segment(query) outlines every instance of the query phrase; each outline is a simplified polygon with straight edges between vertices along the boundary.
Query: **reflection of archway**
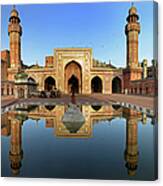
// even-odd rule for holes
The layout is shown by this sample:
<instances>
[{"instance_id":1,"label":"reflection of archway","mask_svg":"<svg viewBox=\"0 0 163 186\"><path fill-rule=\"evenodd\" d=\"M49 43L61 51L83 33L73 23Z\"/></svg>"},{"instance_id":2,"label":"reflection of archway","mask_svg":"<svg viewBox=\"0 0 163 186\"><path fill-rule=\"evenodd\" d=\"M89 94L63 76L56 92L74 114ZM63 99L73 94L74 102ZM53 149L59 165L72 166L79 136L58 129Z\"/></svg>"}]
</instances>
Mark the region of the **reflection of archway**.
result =
<instances>
[{"instance_id":1,"label":"reflection of archway","mask_svg":"<svg viewBox=\"0 0 163 186\"><path fill-rule=\"evenodd\" d=\"M99 111L102 107L101 105L93 105L91 106L95 111Z\"/></svg>"},{"instance_id":2,"label":"reflection of archway","mask_svg":"<svg viewBox=\"0 0 163 186\"><path fill-rule=\"evenodd\" d=\"M53 89L56 85L55 83L55 79L51 77L48 77L45 79L44 90L49 91Z\"/></svg>"},{"instance_id":3,"label":"reflection of archway","mask_svg":"<svg viewBox=\"0 0 163 186\"><path fill-rule=\"evenodd\" d=\"M115 77L112 81L112 93L121 93L121 79L119 77Z\"/></svg>"},{"instance_id":4,"label":"reflection of archway","mask_svg":"<svg viewBox=\"0 0 163 186\"><path fill-rule=\"evenodd\" d=\"M81 67L77 62L73 61L69 63L68 63L65 68L65 92L67 93L71 93L72 89L73 87L75 92L76 93L82 93L82 71Z\"/></svg>"},{"instance_id":5,"label":"reflection of archway","mask_svg":"<svg viewBox=\"0 0 163 186\"><path fill-rule=\"evenodd\" d=\"M121 105L117 104L113 104L112 107L114 110L119 110L121 107Z\"/></svg>"},{"instance_id":6,"label":"reflection of archway","mask_svg":"<svg viewBox=\"0 0 163 186\"><path fill-rule=\"evenodd\" d=\"M92 93L102 93L102 80L97 76L95 77L91 80L91 87Z\"/></svg>"},{"instance_id":7,"label":"reflection of archway","mask_svg":"<svg viewBox=\"0 0 163 186\"><path fill-rule=\"evenodd\" d=\"M55 105L45 105L45 107L48 111L52 111L55 107Z\"/></svg>"}]
</instances>

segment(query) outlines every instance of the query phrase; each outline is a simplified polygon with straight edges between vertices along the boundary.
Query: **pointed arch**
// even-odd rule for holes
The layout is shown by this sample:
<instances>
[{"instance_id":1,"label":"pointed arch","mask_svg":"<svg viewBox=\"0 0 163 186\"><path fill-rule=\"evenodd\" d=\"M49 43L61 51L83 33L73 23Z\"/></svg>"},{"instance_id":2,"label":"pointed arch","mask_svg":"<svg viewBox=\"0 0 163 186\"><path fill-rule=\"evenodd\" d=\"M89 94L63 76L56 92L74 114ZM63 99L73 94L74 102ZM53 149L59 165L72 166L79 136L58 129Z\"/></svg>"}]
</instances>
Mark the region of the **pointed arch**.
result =
<instances>
[{"instance_id":1,"label":"pointed arch","mask_svg":"<svg viewBox=\"0 0 163 186\"><path fill-rule=\"evenodd\" d=\"M36 80L34 78L30 77L28 77L28 81L34 83L36 83Z\"/></svg>"},{"instance_id":2,"label":"pointed arch","mask_svg":"<svg viewBox=\"0 0 163 186\"><path fill-rule=\"evenodd\" d=\"M122 84L121 79L117 76L118 77L114 77L112 81L112 93L121 93L122 89Z\"/></svg>"},{"instance_id":3,"label":"pointed arch","mask_svg":"<svg viewBox=\"0 0 163 186\"><path fill-rule=\"evenodd\" d=\"M56 82L54 78L50 76L48 76L44 81L44 89L45 91L49 91L53 90L56 86Z\"/></svg>"},{"instance_id":4,"label":"pointed arch","mask_svg":"<svg viewBox=\"0 0 163 186\"><path fill-rule=\"evenodd\" d=\"M65 67L65 89L66 93L71 93L73 88L74 89L75 93L82 93L82 69L79 63L75 61L72 61L68 63Z\"/></svg>"},{"instance_id":5,"label":"pointed arch","mask_svg":"<svg viewBox=\"0 0 163 186\"><path fill-rule=\"evenodd\" d=\"M98 76L94 76L96 77L92 78L91 83L91 89L92 93L102 93L103 91L102 81L100 77Z\"/></svg>"}]
</instances>

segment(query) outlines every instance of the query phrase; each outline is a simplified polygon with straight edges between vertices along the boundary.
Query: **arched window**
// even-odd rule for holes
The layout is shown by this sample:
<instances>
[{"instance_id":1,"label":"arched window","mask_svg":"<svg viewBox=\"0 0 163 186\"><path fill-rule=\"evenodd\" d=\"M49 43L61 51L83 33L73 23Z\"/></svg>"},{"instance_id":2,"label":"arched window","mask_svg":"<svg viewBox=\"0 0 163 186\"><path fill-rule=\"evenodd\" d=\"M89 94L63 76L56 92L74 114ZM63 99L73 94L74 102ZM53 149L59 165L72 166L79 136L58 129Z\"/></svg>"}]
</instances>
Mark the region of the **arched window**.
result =
<instances>
[{"instance_id":1,"label":"arched window","mask_svg":"<svg viewBox=\"0 0 163 186\"><path fill-rule=\"evenodd\" d=\"M134 88L135 94L137 94L137 88Z\"/></svg>"},{"instance_id":2,"label":"arched window","mask_svg":"<svg viewBox=\"0 0 163 186\"><path fill-rule=\"evenodd\" d=\"M7 95L9 95L9 85L7 85Z\"/></svg>"},{"instance_id":3,"label":"arched window","mask_svg":"<svg viewBox=\"0 0 163 186\"><path fill-rule=\"evenodd\" d=\"M1 94L3 97L4 93L4 88L2 86L1 90Z\"/></svg>"},{"instance_id":4,"label":"arched window","mask_svg":"<svg viewBox=\"0 0 163 186\"><path fill-rule=\"evenodd\" d=\"M13 86L11 90L12 94L13 96L14 94L14 90Z\"/></svg>"},{"instance_id":5,"label":"arched window","mask_svg":"<svg viewBox=\"0 0 163 186\"><path fill-rule=\"evenodd\" d=\"M142 88L140 88L139 91L140 94L142 94Z\"/></svg>"}]
</instances>

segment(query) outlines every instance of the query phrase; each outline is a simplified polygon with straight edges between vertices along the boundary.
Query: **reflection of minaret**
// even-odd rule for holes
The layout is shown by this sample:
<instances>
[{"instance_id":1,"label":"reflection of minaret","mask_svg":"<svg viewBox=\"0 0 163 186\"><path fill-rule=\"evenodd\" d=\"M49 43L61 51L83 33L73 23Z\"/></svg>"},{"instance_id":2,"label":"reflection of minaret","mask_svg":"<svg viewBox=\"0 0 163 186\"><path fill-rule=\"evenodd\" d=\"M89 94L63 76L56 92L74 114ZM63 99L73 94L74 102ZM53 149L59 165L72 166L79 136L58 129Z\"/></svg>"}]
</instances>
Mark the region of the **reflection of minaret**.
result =
<instances>
[{"instance_id":1,"label":"reflection of minaret","mask_svg":"<svg viewBox=\"0 0 163 186\"><path fill-rule=\"evenodd\" d=\"M137 117L135 115L131 115L135 113L130 112L129 114L131 114L126 120L126 147L125 154L126 166L128 170L128 174L129 176L133 176L137 173L136 172L138 161L138 134Z\"/></svg>"},{"instance_id":2,"label":"reflection of minaret","mask_svg":"<svg viewBox=\"0 0 163 186\"><path fill-rule=\"evenodd\" d=\"M147 122L147 115L148 114L144 113L142 115L142 124L146 124Z\"/></svg>"},{"instance_id":3,"label":"reflection of minaret","mask_svg":"<svg viewBox=\"0 0 163 186\"><path fill-rule=\"evenodd\" d=\"M13 119L11 122L11 142L9 156L11 164L12 173L15 175L18 175L19 173L19 172L21 165L21 161L23 157L22 142L22 122L16 119Z\"/></svg>"}]
</instances>

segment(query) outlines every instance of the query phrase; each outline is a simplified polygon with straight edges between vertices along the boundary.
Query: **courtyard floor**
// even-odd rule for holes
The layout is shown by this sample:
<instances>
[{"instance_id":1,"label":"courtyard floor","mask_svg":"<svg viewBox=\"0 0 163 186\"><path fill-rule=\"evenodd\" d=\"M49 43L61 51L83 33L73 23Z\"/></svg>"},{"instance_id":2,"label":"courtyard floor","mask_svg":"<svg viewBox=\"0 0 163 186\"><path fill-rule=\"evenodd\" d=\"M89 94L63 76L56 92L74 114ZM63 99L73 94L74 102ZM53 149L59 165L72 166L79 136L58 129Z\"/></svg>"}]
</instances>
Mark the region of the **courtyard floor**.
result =
<instances>
[{"instance_id":1,"label":"courtyard floor","mask_svg":"<svg viewBox=\"0 0 163 186\"><path fill-rule=\"evenodd\" d=\"M153 97L139 96L133 95L117 94L112 94L110 95L98 95L98 99L103 100L109 100L117 102L122 102L131 104L146 108L148 108L154 110L157 105L157 97ZM92 97L96 96L96 95L92 95Z\"/></svg>"},{"instance_id":2,"label":"courtyard floor","mask_svg":"<svg viewBox=\"0 0 163 186\"><path fill-rule=\"evenodd\" d=\"M14 96L1 96L1 107L3 108L4 107L12 104L18 102L18 99L15 99Z\"/></svg>"},{"instance_id":3,"label":"courtyard floor","mask_svg":"<svg viewBox=\"0 0 163 186\"><path fill-rule=\"evenodd\" d=\"M79 104L100 104L119 103L126 103L149 109L155 110L156 105L157 101L157 98L151 97L140 96L130 95L118 94L106 95L96 94L92 94L90 95L77 95L76 98L76 103ZM67 104L71 102L71 97L67 95L64 95L60 98L39 98L21 99L14 99L14 97L2 97L1 100L1 106L2 108L17 102L29 103L33 103L43 104L47 103L56 104Z\"/></svg>"}]
</instances>

